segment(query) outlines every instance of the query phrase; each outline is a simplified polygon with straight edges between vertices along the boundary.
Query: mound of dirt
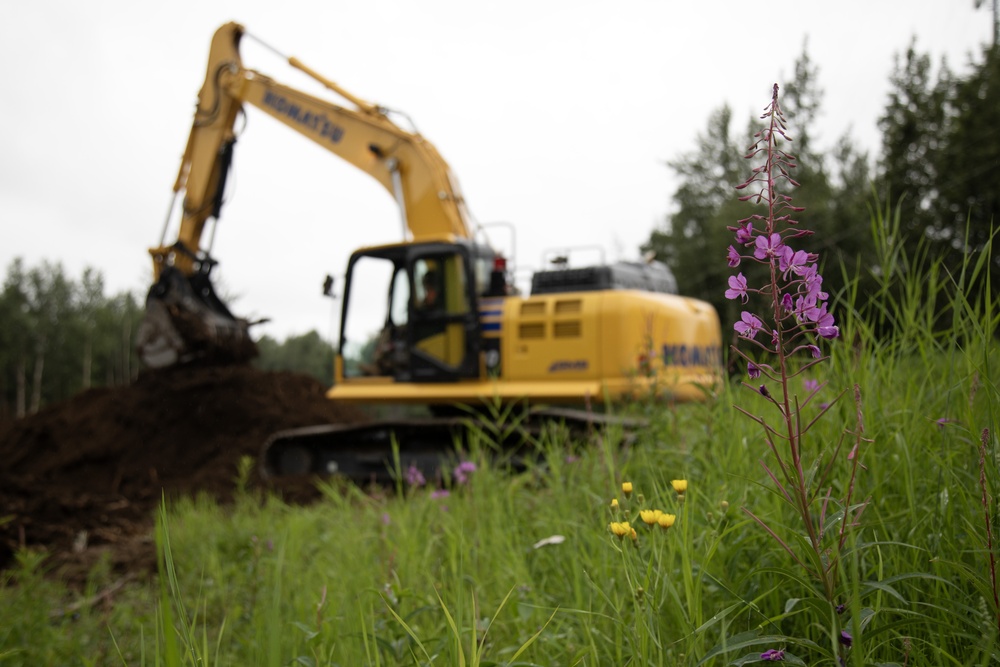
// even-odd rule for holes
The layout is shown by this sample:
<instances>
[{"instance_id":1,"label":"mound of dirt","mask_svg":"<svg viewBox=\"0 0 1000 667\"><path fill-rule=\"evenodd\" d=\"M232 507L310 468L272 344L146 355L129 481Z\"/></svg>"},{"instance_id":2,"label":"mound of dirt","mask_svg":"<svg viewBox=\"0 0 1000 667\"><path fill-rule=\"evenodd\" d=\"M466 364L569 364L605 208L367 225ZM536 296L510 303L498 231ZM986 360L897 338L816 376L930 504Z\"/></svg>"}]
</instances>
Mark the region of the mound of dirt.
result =
<instances>
[{"instance_id":1,"label":"mound of dirt","mask_svg":"<svg viewBox=\"0 0 1000 667\"><path fill-rule=\"evenodd\" d=\"M322 384L311 377L292 373L259 371L247 366L167 369L145 372L128 387L91 389L29 417L0 426L0 569L9 567L18 547L42 547L50 553L49 570L76 584L99 558L109 554L114 569L124 574L155 568L155 552L150 538L154 515L162 496L205 493L223 502L231 498L240 459L245 456L256 457L267 436L280 429L324 423L356 423L366 420L361 411L327 400Z\"/></svg>"}]
</instances>

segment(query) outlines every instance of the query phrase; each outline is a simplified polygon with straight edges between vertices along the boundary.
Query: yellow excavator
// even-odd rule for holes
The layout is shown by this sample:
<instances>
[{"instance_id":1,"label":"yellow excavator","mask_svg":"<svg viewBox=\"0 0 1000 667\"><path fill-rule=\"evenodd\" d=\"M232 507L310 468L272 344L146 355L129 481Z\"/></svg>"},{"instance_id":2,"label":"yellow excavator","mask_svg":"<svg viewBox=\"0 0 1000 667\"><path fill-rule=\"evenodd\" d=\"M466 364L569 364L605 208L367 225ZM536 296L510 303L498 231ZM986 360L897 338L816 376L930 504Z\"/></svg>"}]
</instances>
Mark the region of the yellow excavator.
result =
<instances>
[{"instance_id":1,"label":"yellow excavator","mask_svg":"<svg viewBox=\"0 0 1000 667\"><path fill-rule=\"evenodd\" d=\"M419 134L393 123L390 111L355 96L290 56L287 64L313 78L340 99L335 103L286 86L242 64L239 41L250 36L240 24L228 23L216 31L189 138L173 190L184 198L177 239L167 246L167 224L159 246L151 249L155 280L149 292L138 345L142 362L153 368L179 364L246 362L256 354L248 321L234 316L216 294L209 276L216 262L201 242L208 223L219 218L236 139L235 123L249 104L377 179L397 202L408 238L402 242L359 249L350 256L346 271L331 400L371 405L422 405L431 408L432 418L384 420L365 425L321 425L277 433L263 447L260 462L264 475L340 473L357 480L384 479L395 468L415 466L431 474L468 425L467 416L489 406L526 406L525 428L555 419L571 424L600 424L613 419L598 408L639 394L671 401L703 400L722 375L719 316L709 304L676 294L676 282L665 266L652 260L573 267L564 263L533 274L528 295L513 287L505 258L476 237L456 178L435 147Z\"/></svg>"}]
</instances>

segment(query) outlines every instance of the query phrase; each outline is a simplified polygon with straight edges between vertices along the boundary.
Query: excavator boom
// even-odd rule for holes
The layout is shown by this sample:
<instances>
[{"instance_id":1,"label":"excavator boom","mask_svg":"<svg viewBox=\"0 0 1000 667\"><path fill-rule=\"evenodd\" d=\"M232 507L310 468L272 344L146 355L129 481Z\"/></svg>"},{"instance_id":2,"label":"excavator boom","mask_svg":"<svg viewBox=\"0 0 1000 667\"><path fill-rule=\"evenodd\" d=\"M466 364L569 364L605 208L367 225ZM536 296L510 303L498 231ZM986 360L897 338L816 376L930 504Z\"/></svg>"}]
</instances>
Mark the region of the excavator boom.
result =
<instances>
[{"instance_id":1,"label":"excavator boom","mask_svg":"<svg viewBox=\"0 0 1000 667\"><path fill-rule=\"evenodd\" d=\"M219 28L213 37L205 80L199 93L193 123L173 189L176 197L183 193L183 204L177 239L166 245L166 226L159 246L151 249L155 282L147 297L147 314L139 333L139 353L147 366L158 367L196 359L235 361L255 355L247 321L233 317L214 291L209 277L214 261L202 241L207 223L221 214L225 184L237 138L234 127L246 104L255 107L365 172L381 184L398 201L405 236L415 240L445 236L470 238L470 225L457 180L436 148L417 133L401 128L390 119L386 110L356 97L291 57L288 64L312 77L347 103L342 105L299 91L243 65L238 45L246 33L241 25L232 22Z\"/></svg>"}]
</instances>

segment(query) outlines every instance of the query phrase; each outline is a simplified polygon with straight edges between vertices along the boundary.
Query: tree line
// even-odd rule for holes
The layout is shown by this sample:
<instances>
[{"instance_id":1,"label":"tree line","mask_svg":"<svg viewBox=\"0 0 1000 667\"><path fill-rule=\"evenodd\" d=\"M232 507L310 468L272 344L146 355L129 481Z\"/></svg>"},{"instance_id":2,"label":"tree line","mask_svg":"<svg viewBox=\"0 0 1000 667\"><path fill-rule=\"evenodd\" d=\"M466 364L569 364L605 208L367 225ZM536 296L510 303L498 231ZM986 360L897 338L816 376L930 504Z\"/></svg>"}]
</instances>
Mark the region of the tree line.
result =
<instances>
[{"instance_id":1,"label":"tree line","mask_svg":"<svg viewBox=\"0 0 1000 667\"><path fill-rule=\"evenodd\" d=\"M139 368L134 348L135 333L143 310L134 296L126 292L106 296L102 274L91 268L85 269L78 281L70 278L60 263L45 262L28 268L21 259L15 259L7 268L0 299L0 420L23 416L37 411L47 403L63 399L91 386L110 386L126 384L133 380Z\"/></svg>"},{"instance_id":2,"label":"tree line","mask_svg":"<svg viewBox=\"0 0 1000 667\"><path fill-rule=\"evenodd\" d=\"M780 97L794 142L787 149L797 157L794 179L802 184L789 193L816 234L796 244L809 252L817 252L824 265L824 285L832 295L841 294L849 282L854 285L861 300L878 291L880 270L872 228L873 212L891 210L897 240L907 257L925 257L956 277L967 263L986 253L989 271L982 271L969 289L997 293L1000 286L1000 254L992 241L1000 207L1000 59L995 46L986 47L968 63L968 72L959 77L943 59L937 67L911 43L905 53L897 55L885 108L878 121L882 144L874 160L846 134L824 149L818 146L814 131L823 100L818 71L805 50L795 63L793 79L781 86ZM741 304L723 298L730 270L724 257L734 235L727 229L754 212L748 203L739 201L735 186L744 181L751 167L742 157L760 120L751 117L744 132L735 131L731 108L722 106L711 115L693 150L667 163L681 183L672 197L672 211L642 247L653 252L673 270L681 293L707 300L717 307L727 328L740 317Z\"/></svg>"},{"instance_id":3,"label":"tree line","mask_svg":"<svg viewBox=\"0 0 1000 667\"><path fill-rule=\"evenodd\" d=\"M136 379L141 367L136 351L136 334L145 309L141 300L128 290L107 296L102 275L92 268L86 268L78 279L71 278L60 263L45 262L28 268L22 259L15 259L7 268L0 297L0 422L34 413L47 404L67 399L85 389L126 385ZM278 342L267 335L258 340L259 357L253 363L265 370L288 370L310 374L326 384L332 383L333 347L313 331Z\"/></svg>"}]
</instances>

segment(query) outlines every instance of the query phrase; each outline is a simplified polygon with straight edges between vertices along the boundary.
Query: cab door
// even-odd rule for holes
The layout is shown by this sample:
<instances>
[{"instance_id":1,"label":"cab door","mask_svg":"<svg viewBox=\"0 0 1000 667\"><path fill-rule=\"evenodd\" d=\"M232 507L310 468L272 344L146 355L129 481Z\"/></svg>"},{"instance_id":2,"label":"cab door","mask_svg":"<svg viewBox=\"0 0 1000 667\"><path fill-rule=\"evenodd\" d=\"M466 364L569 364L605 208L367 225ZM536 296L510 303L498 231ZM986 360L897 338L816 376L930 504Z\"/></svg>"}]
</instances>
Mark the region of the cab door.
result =
<instances>
[{"instance_id":1,"label":"cab door","mask_svg":"<svg viewBox=\"0 0 1000 667\"><path fill-rule=\"evenodd\" d=\"M411 300L408 332L409 340L411 380L419 382L444 382L479 377L480 334L474 281L468 251L463 247L450 244L422 244L409 249L407 264L411 279Z\"/></svg>"}]
</instances>

